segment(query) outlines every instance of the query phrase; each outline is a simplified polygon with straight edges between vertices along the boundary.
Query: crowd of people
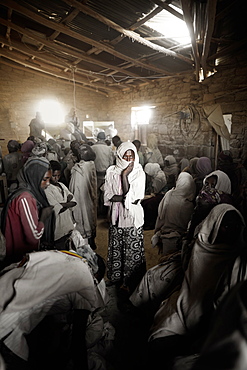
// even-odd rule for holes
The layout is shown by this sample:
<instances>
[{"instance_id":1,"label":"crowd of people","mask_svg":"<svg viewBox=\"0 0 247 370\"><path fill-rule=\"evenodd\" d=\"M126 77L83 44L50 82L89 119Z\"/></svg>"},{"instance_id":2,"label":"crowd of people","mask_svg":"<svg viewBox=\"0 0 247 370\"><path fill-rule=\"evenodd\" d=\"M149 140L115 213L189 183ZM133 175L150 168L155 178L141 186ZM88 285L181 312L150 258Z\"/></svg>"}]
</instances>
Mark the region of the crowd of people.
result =
<instances>
[{"instance_id":1,"label":"crowd of people","mask_svg":"<svg viewBox=\"0 0 247 370\"><path fill-rule=\"evenodd\" d=\"M2 172L6 174L8 189L8 198L3 202L1 214L0 283L0 353L8 369L21 368L28 366L44 367L39 340L41 336L37 328L48 325L58 337L65 334L70 338L69 349L60 358L60 369L69 360L73 369L106 369L91 358L85 333L90 327L93 340L95 323L106 303L107 287L114 286L117 290L119 299L118 306L122 312L134 315L139 312L149 326L146 351L147 367L157 369L163 362L165 369L172 369L177 357L196 355L190 369L199 369L207 353L213 345L216 356L225 346L218 336L213 343L209 328L225 301L234 288L239 298L238 284L243 284L246 277L247 170L243 164L234 162L230 151L219 152L217 168L213 168L210 158L206 157L183 158L179 161L172 155L163 156L158 147L157 137L153 134L148 135L145 150L139 140L123 142L117 134L109 140L103 130L99 132L95 141L85 137L71 111L66 132L60 135L62 140L52 139L46 140L42 133L43 125L38 115L30 124L30 135L23 144L11 139L7 145L9 153L3 157ZM97 219L100 215L107 219L109 229L107 261L98 254L95 240L97 233ZM159 263L147 270L144 243L144 230L154 230L150 244L159 256ZM238 340L230 339L239 350L239 355L231 353L233 363L242 362L247 366ZM50 346L48 350L52 367L56 360ZM246 297L241 308L242 315L246 313Z\"/></svg>"}]
</instances>

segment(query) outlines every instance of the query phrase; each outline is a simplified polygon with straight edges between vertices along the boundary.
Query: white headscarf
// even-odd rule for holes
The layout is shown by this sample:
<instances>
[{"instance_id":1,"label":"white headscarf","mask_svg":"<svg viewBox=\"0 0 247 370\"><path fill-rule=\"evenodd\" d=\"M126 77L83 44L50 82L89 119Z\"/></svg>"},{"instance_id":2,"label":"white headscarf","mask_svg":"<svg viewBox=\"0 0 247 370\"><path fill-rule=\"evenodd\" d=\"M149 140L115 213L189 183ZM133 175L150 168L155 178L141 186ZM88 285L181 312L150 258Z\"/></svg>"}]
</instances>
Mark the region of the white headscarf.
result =
<instances>
[{"instance_id":1,"label":"white headscarf","mask_svg":"<svg viewBox=\"0 0 247 370\"><path fill-rule=\"evenodd\" d=\"M224 172L220 170L217 170L212 172L206 176L205 177L203 181L203 185L205 185L207 178L211 177L212 176L216 176L217 178L217 182L215 186L215 190L216 189L223 192L227 194L231 194L231 182L227 174Z\"/></svg>"},{"instance_id":2,"label":"white headscarf","mask_svg":"<svg viewBox=\"0 0 247 370\"><path fill-rule=\"evenodd\" d=\"M147 163L144 168L145 173L150 176L153 177L160 171L161 171L161 168L159 164L157 163Z\"/></svg>"},{"instance_id":3,"label":"white headscarf","mask_svg":"<svg viewBox=\"0 0 247 370\"><path fill-rule=\"evenodd\" d=\"M135 156L134 163L134 168L133 170L137 168L139 164L139 157L137 153L137 150L134 144L130 142L123 142L118 148L116 154L116 160L115 171L121 174L122 171L127 168L130 163L130 162L127 161L123 159L124 153L125 155L126 151L131 150L133 151Z\"/></svg>"}]
</instances>

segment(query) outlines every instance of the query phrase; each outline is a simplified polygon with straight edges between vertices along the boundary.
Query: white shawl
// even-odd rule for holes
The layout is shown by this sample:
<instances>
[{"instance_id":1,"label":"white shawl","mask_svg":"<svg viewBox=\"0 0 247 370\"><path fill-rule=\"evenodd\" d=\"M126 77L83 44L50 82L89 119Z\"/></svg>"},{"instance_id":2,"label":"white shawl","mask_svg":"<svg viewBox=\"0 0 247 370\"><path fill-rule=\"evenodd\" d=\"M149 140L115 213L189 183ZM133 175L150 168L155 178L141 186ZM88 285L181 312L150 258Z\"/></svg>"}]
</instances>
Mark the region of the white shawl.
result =
<instances>
[{"instance_id":1,"label":"white shawl","mask_svg":"<svg viewBox=\"0 0 247 370\"><path fill-rule=\"evenodd\" d=\"M135 145L130 142L124 142L118 148L116 156L116 165L108 167L106 174L104 188L104 204L111 207L111 221L114 226L118 223L118 227L130 227L134 226L138 228L144 224L144 213L140 201L144 198L145 192L145 174L142 167L139 163L139 159ZM124 169L131 163L123 159L123 156L127 150L131 150L135 153L134 168L128 176L128 179L130 187L123 204L120 202L111 202L110 199L115 195L122 195L123 193L122 189L121 174ZM137 204L134 204L135 200L139 200Z\"/></svg>"},{"instance_id":2,"label":"white shawl","mask_svg":"<svg viewBox=\"0 0 247 370\"><path fill-rule=\"evenodd\" d=\"M227 204L219 204L213 208L202 224L198 237L194 245L189 263L180 291L175 292L166 300L161 305L155 316L153 325L151 329L151 335L150 340L158 337L162 337L176 334L183 335L196 327L204 316L211 312L214 306L215 294L220 279L230 265L233 264L242 246L239 242L240 235L236 235L236 241L234 245L222 244L214 244L224 215L229 211L235 211L240 217L242 221L242 225L244 225L244 221L242 216L238 210L231 205Z\"/></svg>"}]
</instances>

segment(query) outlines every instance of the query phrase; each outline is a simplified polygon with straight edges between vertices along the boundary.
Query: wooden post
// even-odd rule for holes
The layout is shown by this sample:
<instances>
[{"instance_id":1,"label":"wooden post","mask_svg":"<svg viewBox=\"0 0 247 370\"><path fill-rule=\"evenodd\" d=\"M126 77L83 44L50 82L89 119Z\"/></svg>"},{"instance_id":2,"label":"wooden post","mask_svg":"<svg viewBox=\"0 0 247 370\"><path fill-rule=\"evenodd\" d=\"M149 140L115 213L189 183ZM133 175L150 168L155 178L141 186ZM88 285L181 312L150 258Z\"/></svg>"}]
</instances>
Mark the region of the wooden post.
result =
<instances>
[{"instance_id":1,"label":"wooden post","mask_svg":"<svg viewBox=\"0 0 247 370\"><path fill-rule=\"evenodd\" d=\"M218 139L219 136L215 130L215 146L214 161L214 170L218 169L217 168L218 154L219 141L219 137Z\"/></svg>"}]
</instances>

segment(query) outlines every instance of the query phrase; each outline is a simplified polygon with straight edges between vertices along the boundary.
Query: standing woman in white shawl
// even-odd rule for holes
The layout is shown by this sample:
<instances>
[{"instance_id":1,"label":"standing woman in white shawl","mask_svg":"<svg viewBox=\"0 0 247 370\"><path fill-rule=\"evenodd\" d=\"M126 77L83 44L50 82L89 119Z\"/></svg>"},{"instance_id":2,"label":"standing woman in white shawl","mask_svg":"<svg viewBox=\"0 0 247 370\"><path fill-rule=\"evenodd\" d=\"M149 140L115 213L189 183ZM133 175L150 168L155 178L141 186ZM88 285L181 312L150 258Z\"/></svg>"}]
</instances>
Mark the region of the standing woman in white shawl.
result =
<instances>
[{"instance_id":1,"label":"standing woman in white shawl","mask_svg":"<svg viewBox=\"0 0 247 370\"><path fill-rule=\"evenodd\" d=\"M107 276L110 281L122 285L121 288L127 291L132 291L142 277L146 270L146 265L143 240L143 230L144 216L143 209L140 202L144 197L145 191L145 174L140 163L135 145L130 142L124 142L117 148L116 159L116 165L108 167L106 174L104 188L104 205L109 206L110 220L108 253L107 264Z\"/></svg>"}]
</instances>

